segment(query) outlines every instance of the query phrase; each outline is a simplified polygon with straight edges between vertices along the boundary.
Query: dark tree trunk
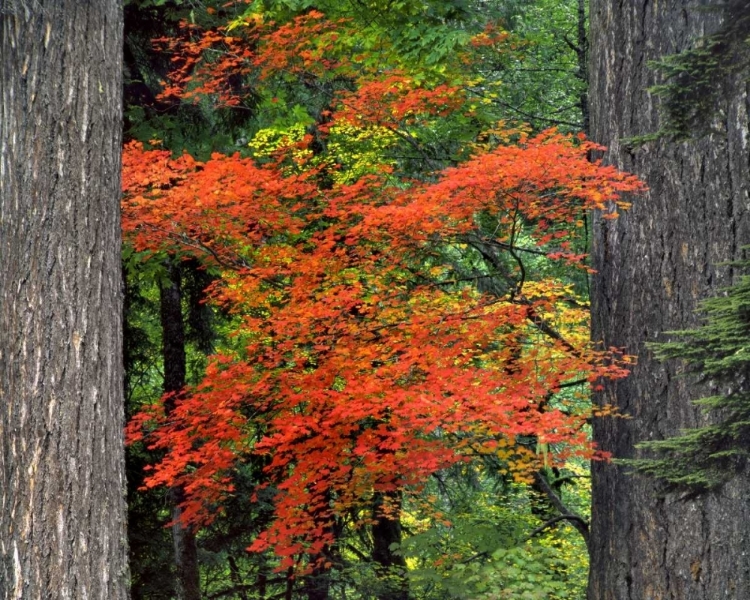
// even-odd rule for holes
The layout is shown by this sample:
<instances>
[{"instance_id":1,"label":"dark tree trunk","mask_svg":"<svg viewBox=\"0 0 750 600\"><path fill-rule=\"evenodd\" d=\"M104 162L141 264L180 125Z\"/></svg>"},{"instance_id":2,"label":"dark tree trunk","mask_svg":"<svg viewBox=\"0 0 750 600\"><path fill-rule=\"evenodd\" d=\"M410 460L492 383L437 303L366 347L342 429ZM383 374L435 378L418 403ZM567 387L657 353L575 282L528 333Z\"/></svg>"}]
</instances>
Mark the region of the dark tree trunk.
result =
<instances>
[{"instance_id":1,"label":"dark tree trunk","mask_svg":"<svg viewBox=\"0 0 750 600\"><path fill-rule=\"evenodd\" d=\"M332 581L332 564L341 564L341 559L336 546L326 546L320 555L310 558L316 560L322 559L323 563L313 566L312 572L305 576L303 583L303 592L306 596L308 600L328 600L330 596ZM333 537L336 541L339 539L343 531L343 525L340 519L330 517L326 515L327 524L323 525ZM329 494L328 501L332 500Z\"/></svg>"},{"instance_id":2,"label":"dark tree trunk","mask_svg":"<svg viewBox=\"0 0 750 600\"><path fill-rule=\"evenodd\" d=\"M186 385L186 361L185 334L182 307L182 291L180 270L177 264L171 263L167 265L168 275L167 281L160 284L160 307L162 331L162 343L164 370L164 393L173 394L166 402L165 409L168 414L174 409L175 402ZM182 488L174 488L168 493L172 507L172 533L176 571L176 588L178 600L200 600L201 596L196 537L193 531L182 525L180 504L185 500Z\"/></svg>"},{"instance_id":3,"label":"dark tree trunk","mask_svg":"<svg viewBox=\"0 0 750 600\"><path fill-rule=\"evenodd\" d=\"M331 584L331 575L330 568L322 567L315 567L311 573L305 576L303 584L303 592L308 600L329 600L329 596Z\"/></svg>"},{"instance_id":4,"label":"dark tree trunk","mask_svg":"<svg viewBox=\"0 0 750 600\"><path fill-rule=\"evenodd\" d=\"M13 600L62 599L120 600L128 597L128 585L123 435L122 304L119 202L120 194L122 13L117 0L0 0L0 321L0 597Z\"/></svg>"},{"instance_id":5,"label":"dark tree trunk","mask_svg":"<svg viewBox=\"0 0 750 600\"><path fill-rule=\"evenodd\" d=\"M601 448L623 458L639 456L635 443L676 435L683 428L705 423L705 418L690 402L707 391L676 375L678 365L658 363L644 343L665 339L664 332L695 325L697 301L731 282L735 274L720 262L739 257L741 245L750 242L747 82L738 74L726 75L725 88L710 119L711 133L681 143L664 138L628 151L623 139L659 130L658 101L645 90L656 83L657 74L647 62L691 48L699 37L715 32L729 21L723 2L714 1L592 0L590 94L592 139L610 147L604 160L643 177L651 191L633 199L633 207L614 222L595 217L593 248L594 280L592 304L593 337L609 346L623 347L640 358L629 379L607 387L598 400L615 404L633 419L598 419L594 426L594 438ZM589 595L590 600L690 599L702 600L750 598L750 482L745 475L738 476L721 490L697 497L677 492L666 493L650 480L628 474L616 465L596 463L593 470L592 556Z\"/></svg>"},{"instance_id":6,"label":"dark tree trunk","mask_svg":"<svg viewBox=\"0 0 750 600\"><path fill-rule=\"evenodd\" d=\"M372 557L378 574L381 579L382 588L377 593L378 600L408 600L409 596L408 584L405 578L406 564L403 555L394 552L393 546L402 544L402 529L400 520L401 504L401 491L386 493L376 493L373 505L373 523L372 527L373 547ZM388 505L384 514L384 506Z\"/></svg>"}]
</instances>

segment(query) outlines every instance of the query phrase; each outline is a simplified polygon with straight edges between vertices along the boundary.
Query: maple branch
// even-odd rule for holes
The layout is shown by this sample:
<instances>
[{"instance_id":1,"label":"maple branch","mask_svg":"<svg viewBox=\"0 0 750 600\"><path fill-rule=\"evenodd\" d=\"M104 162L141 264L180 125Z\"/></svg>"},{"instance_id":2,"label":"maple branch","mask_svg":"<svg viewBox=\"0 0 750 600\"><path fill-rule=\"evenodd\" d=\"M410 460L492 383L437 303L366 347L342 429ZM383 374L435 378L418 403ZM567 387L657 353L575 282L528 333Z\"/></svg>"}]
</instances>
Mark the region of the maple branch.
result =
<instances>
[{"instance_id":1,"label":"maple branch","mask_svg":"<svg viewBox=\"0 0 750 600\"><path fill-rule=\"evenodd\" d=\"M551 338L560 342L567 351L577 358L582 358L581 352L570 342L564 337L542 317L537 314L532 305L531 301L523 297L519 298L520 303L529 307L528 318L540 331Z\"/></svg>"},{"instance_id":2,"label":"maple branch","mask_svg":"<svg viewBox=\"0 0 750 600\"><path fill-rule=\"evenodd\" d=\"M511 295L511 300L518 294L522 292L523 287L526 277L526 271L523 263L519 256L515 252L513 248L516 237L516 224L518 219L519 209L519 201L516 197L515 202L515 207L512 222L509 249L508 247L509 252L516 262L520 270L520 279L517 281L515 290Z\"/></svg>"},{"instance_id":3,"label":"maple branch","mask_svg":"<svg viewBox=\"0 0 750 600\"><path fill-rule=\"evenodd\" d=\"M513 243L509 245L493 240L488 240L475 232L464 237L464 241L478 251L483 258L487 262L508 282L513 281L518 287L518 282L514 280L508 275L498 257L493 253L489 251L487 247L496 246L509 249L513 247ZM512 294L511 300L529 307L528 319L544 334L560 342L567 351L577 358L581 358L582 354L574 345L565 338L541 316L537 314L529 300L520 295ZM518 256L511 251L511 254L521 267L522 277L525 273L522 262Z\"/></svg>"},{"instance_id":4,"label":"maple branch","mask_svg":"<svg viewBox=\"0 0 750 600\"><path fill-rule=\"evenodd\" d=\"M346 543L345 546L348 550L352 551L360 560L366 563L373 562L370 556L366 555L350 543Z\"/></svg>"},{"instance_id":5,"label":"maple branch","mask_svg":"<svg viewBox=\"0 0 750 600\"><path fill-rule=\"evenodd\" d=\"M481 240L488 245L495 246L508 250L512 250L547 257L551 254L562 251L561 247L549 249L551 251L538 250L538 249L522 247L510 244L486 237L482 237Z\"/></svg>"},{"instance_id":6,"label":"maple branch","mask_svg":"<svg viewBox=\"0 0 750 600\"><path fill-rule=\"evenodd\" d=\"M227 269L234 268L250 268L250 266L243 260L232 261L232 266L224 261L218 254L216 250L191 238L186 234L171 234L171 237L184 246L200 250L212 256L220 266Z\"/></svg>"},{"instance_id":7,"label":"maple branch","mask_svg":"<svg viewBox=\"0 0 750 600\"><path fill-rule=\"evenodd\" d=\"M207 600L211 600L247 591L252 591L259 587L259 584L243 584L234 586L206 596ZM267 585L272 585L286 582L287 577L279 577L281 578L267 579L264 583Z\"/></svg>"},{"instance_id":8,"label":"maple branch","mask_svg":"<svg viewBox=\"0 0 750 600\"><path fill-rule=\"evenodd\" d=\"M145 224L141 225L163 233L168 238L180 245L200 251L212 257L221 268L236 271L242 269L252 270L252 266L240 256L235 254L236 258L222 258L215 249L191 237L184 233L176 233L164 228L151 224ZM270 286L276 289L282 289L285 287L270 277L265 277L261 279Z\"/></svg>"},{"instance_id":9,"label":"maple branch","mask_svg":"<svg viewBox=\"0 0 750 600\"><path fill-rule=\"evenodd\" d=\"M529 308L528 319L544 334L560 342L567 351L577 358L581 358L582 354L573 344L566 339L542 317L536 313L530 301L522 296L517 296L513 293L510 300L519 302ZM498 257L488 251L484 245L486 241L480 237L476 233L465 238L467 243L476 249L487 262L505 279L510 282L511 279L504 271ZM522 278L525 272L522 263L517 255L513 255L520 265L522 269ZM479 243L472 243L473 240ZM524 279L521 279L521 285Z\"/></svg>"},{"instance_id":10,"label":"maple branch","mask_svg":"<svg viewBox=\"0 0 750 600\"><path fill-rule=\"evenodd\" d=\"M569 510L563 503L549 484L544 476L538 470L534 474L534 479L538 486L543 492L552 505L557 509L561 516L569 520L574 528L579 531L588 549L590 550L590 544L589 525L587 521Z\"/></svg>"},{"instance_id":11,"label":"maple branch","mask_svg":"<svg viewBox=\"0 0 750 600\"><path fill-rule=\"evenodd\" d=\"M498 246L505 249L519 251L528 253L547 257L549 253L544 251L530 248L526 248L513 245L502 242L495 240L487 239L482 240L489 244Z\"/></svg>"},{"instance_id":12,"label":"maple branch","mask_svg":"<svg viewBox=\"0 0 750 600\"><path fill-rule=\"evenodd\" d=\"M568 514L563 515L559 515L550 519L540 526L535 529L525 538L524 543L529 541L546 530L548 528L558 522L565 520L581 524L588 528L588 523L582 518L576 515ZM577 529L579 528L575 525L573 525Z\"/></svg>"},{"instance_id":13,"label":"maple branch","mask_svg":"<svg viewBox=\"0 0 750 600\"><path fill-rule=\"evenodd\" d=\"M518 282L510 275L498 256L489 250L483 238L475 232L464 237L464 241L473 248L481 255L485 262L495 270L495 273L501 277L510 285L517 288Z\"/></svg>"},{"instance_id":14,"label":"maple branch","mask_svg":"<svg viewBox=\"0 0 750 600\"><path fill-rule=\"evenodd\" d=\"M572 69L560 68L524 68L516 67L513 71L520 72L552 72L571 73L576 72Z\"/></svg>"},{"instance_id":15,"label":"maple branch","mask_svg":"<svg viewBox=\"0 0 750 600\"><path fill-rule=\"evenodd\" d=\"M481 558L488 558L490 555L489 551L483 551L478 553L477 553L470 557L461 561L461 564L467 564L472 562Z\"/></svg>"},{"instance_id":16,"label":"maple branch","mask_svg":"<svg viewBox=\"0 0 750 600\"><path fill-rule=\"evenodd\" d=\"M408 143L422 158L429 167L431 169L437 171L441 170L444 167L438 163L433 157L428 156L413 137L407 133L392 127L389 130ZM455 165L455 161L451 161Z\"/></svg>"},{"instance_id":17,"label":"maple branch","mask_svg":"<svg viewBox=\"0 0 750 600\"><path fill-rule=\"evenodd\" d=\"M566 34L562 36L563 41L567 44L566 45L577 54L581 54L584 50L579 46L569 39L568 35Z\"/></svg>"},{"instance_id":18,"label":"maple branch","mask_svg":"<svg viewBox=\"0 0 750 600\"><path fill-rule=\"evenodd\" d=\"M448 504L452 507L453 506L453 502L450 496L450 493L446 484L444 480L438 472L434 472L432 476L437 480L438 484L438 488L439 488Z\"/></svg>"},{"instance_id":19,"label":"maple branch","mask_svg":"<svg viewBox=\"0 0 750 600\"><path fill-rule=\"evenodd\" d=\"M198 250L208 255L212 256L219 266L229 270L235 270L239 268L248 269L252 267L244 261L244 259L239 258L228 263L212 248L191 237L184 233L176 233L166 228L149 223L142 223L139 227L144 227L165 234L165 236L180 245Z\"/></svg>"},{"instance_id":20,"label":"maple branch","mask_svg":"<svg viewBox=\"0 0 750 600\"><path fill-rule=\"evenodd\" d=\"M570 474L572 475L566 475L555 479L555 485L559 485L565 483L571 482L577 479L590 479L592 476L588 475Z\"/></svg>"},{"instance_id":21,"label":"maple branch","mask_svg":"<svg viewBox=\"0 0 750 600\"><path fill-rule=\"evenodd\" d=\"M518 281L510 276L500 261L499 257L489 251L486 246L487 242L475 232L462 238L464 242L477 250L485 261L495 270L495 274L479 275L465 275L466 280L493 279L495 275L500 277L510 284L518 286ZM534 310L531 302L522 296L511 295L511 300L529 307L528 319L545 335L560 342L567 351L577 358L581 358L582 354L579 350ZM393 324L379 326L372 332L376 332L394 326ZM445 285L459 280L452 280L445 282L436 282L437 285ZM497 297L501 298L498 290L489 290ZM515 260L521 260L515 254Z\"/></svg>"},{"instance_id":22,"label":"maple branch","mask_svg":"<svg viewBox=\"0 0 750 600\"><path fill-rule=\"evenodd\" d=\"M590 382L589 381L588 379L579 379L573 381L560 384L557 387L561 389L579 386Z\"/></svg>"},{"instance_id":23,"label":"maple branch","mask_svg":"<svg viewBox=\"0 0 750 600\"><path fill-rule=\"evenodd\" d=\"M526 118L551 123L557 125L565 125L579 129L582 127L582 123L544 117L526 112L517 107L505 102L493 98L493 102L511 110ZM564 108L566 110L576 107L572 105ZM562 112L562 108L557 112Z\"/></svg>"}]
</instances>

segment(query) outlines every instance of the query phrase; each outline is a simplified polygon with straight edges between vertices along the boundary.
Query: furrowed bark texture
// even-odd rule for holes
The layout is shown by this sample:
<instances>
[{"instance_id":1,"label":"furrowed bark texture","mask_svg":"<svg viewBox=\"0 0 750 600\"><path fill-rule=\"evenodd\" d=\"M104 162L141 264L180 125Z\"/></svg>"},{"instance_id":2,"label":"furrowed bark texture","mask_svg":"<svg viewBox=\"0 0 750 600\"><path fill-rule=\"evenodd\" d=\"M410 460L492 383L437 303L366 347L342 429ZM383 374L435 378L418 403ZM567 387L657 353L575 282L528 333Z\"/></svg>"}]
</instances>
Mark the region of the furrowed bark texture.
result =
<instances>
[{"instance_id":1,"label":"furrowed bark texture","mask_svg":"<svg viewBox=\"0 0 750 600\"><path fill-rule=\"evenodd\" d=\"M593 337L640 357L628 379L606 387L598 400L616 405L633 419L597 419L593 436L600 447L624 458L638 456L635 443L673 436L683 428L707 423L705 417L689 402L708 391L677 375L678 365L658 363L644 343L665 339L664 331L688 328L698 322L694 310L699 300L730 284L737 273L718 263L741 256L741 245L750 243L747 82L739 75L727 76L727 87L709 124L714 133L688 142L657 141L629 151L621 139L659 130L658 100L645 90L659 81L647 62L691 48L697 39L726 25L726 13L719 1L591 0L590 96L592 139L609 147L605 161L642 177L651 191L633 199L633 208L614 221L595 218L593 247L594 277L592 313ZM744 473L719 490L696 498L684 493L663 493L649 480L627 474L621 467L597 462L593 470L592 555L589 600L705 600L750 598L750 482Z\"/></svg>"},{"instance_id":2,"label":"furrowed bark texture","mask_svg":"<svg viewBox=\"0 0 750 600\"><path fill-rule=\"evenodd\" d=\"M0 0L0 598L19 600L56 599L120 600L128 597L123 430L120 233L121 74L122 16L118 0Z\"/></svg>"}]
</instances>

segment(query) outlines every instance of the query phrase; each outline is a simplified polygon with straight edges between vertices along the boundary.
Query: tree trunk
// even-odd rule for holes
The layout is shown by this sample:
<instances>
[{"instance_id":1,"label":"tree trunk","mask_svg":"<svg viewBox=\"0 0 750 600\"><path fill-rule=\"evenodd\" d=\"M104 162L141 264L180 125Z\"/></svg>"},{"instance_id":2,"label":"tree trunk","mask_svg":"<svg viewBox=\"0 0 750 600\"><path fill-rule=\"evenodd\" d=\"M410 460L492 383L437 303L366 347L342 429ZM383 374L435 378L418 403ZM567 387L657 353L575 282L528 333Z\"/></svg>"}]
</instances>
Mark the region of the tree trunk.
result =
<instances>
[{"instance_id":1,"label":"tree trunk","mask_svg":"<svg viewBox=\"0 0 750 600\"><path fill-rule=\"evenodd\" d=\"M645 90L656 83L658 75L647 62L691 48L699 37L715 32L729 20L720 2L629 0L623 2L591 0L590 99L592 139L609 147L604 161L643 177L651 191L633 199L633 207L614 222L595 216L592 254L595 270L592 304L593 338L639 356L630 378L605 387L598 401L614 404L633 419L595 419L594 438L600 447L622 458L639 456L635 443L673 436L683 428L706 423L706 419L690 402L707 391L676 375L678 365L658 363L645 343L665 339L664 332L689 327L698 322L694 310L698 301L731 283L735 274L720 262L739 257L741 245L750 242L747 84L739 74L726 75L726 90L712 113L709 134L682 143L662 138L629 151L622 139L656 132L659 128L658 99ZM662 490L650 480L628 474L622 467L597 462L593 468L592 554L589 600L693 599L702 600L750 598L750 502L750 480L743 474L718 491L701 496ZM714 5L710 11L698 4Z\"/></svg>"},{"instance_id":2,"label":"tree trunk","mask_svg":"<svg viewBox=\"0 0 750 600\"><path fill-rule=\"evenodd\" d=\"M400 545L402 541L402 529L400 520L402 501L402 494L400 490L392 492L376 493L373 502L373 523L372 527L373 547L372 557L376 567L376 572L380 580L380 587L376 594L379 600L409 600L409 595L408 583L405 577L406 569L406 562L404 556L394 552L394 545ZM387 505L387 515L383 510Z\"/></svg>"},{"instance_id":3,"label":"tree trunk","mask_svg":"<svg viewBox=\"0 0 750 600\"><path fill-rule=\"evenodd\" d=\"M60 599L118 600L128 598L128 585L123 435L122 300L119 202L120 194L122 13L117 0L0 0L0 319L0 597L13 600Z\"/></svg>"},{"instance_id":4,"label":"tree trunk","mask_svg":"<svg viewBox=\"0 0 750 600\"><path fill-rule=\"evenodd\" d=\"M180 270L178 265L171 262L167 267L169 277L167 282L160 284L160 313L162 329L162 348L164 368L164 392L174 394L165 404L165 411L169 414L174 408L177 397L183 390L186 384L186 359L185 336L182 307L182 291ZM169 490L169 498L172 505L172 533L176 571L176 588L178 600L200 600L201 596L196 537L194 531L182 525L180 504L184 501L184 491L178 487Z\"/></svg>"},{"instance_id":5,"label":"tree trunk","mask_svg":"<svg viewBox=\"0 0 750 600\"><path fill-rule=\"evenodd\" d=\"M332 569L334 564L341 564L341 559L336 546L325 545L320 555L310 557L311 561L323 560L322 564L314 565L311 572L304 577L302 588L308 600L329 600L332 582ZM332 535L335 540L340 539L343 531L343 525L340 519L326 515L318 515L318 522ZM326 493L327 501L331 501L330 493Z\"/></svg>"}]
</instances>

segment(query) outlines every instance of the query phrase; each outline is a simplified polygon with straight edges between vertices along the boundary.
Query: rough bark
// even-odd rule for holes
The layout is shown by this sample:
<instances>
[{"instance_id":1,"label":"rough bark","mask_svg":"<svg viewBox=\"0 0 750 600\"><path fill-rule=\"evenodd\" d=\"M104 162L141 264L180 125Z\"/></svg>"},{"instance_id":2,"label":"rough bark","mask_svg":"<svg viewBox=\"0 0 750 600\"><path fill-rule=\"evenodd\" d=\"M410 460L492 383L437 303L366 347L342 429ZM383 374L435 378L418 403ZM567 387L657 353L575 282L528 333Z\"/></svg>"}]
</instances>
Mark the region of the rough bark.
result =
<instances>
[{"instance_id":1,"label":"rough bark","mask_svg":"<svg viewBox=\"0 0 750 600\"><path fill-rule=\"evenodd\" d=\"M122 13L117 0L0 0L0 315L0 597L6 599L120 600L128 597L123 428L120 233L119 204L120 193Z\"/></svg>"},{"instance_id":2,"label":"rough bark","mask_svg":"<svg viewBox=\"0 0 750 600\"><path fill-rule=\"evenodd\" d=\"M676 374L679 365L658 363L645 343L665 339L664 332L696 324L695 306L700 299L731 283L736 274L720 262L739 257L742 245L750 242L750 226L747 82L738 74L732 74L712 116L711 134L681 143L663 139L629 150L622 139L656 132L659 128L658 100L645 89L657 82L658 75L647 62L691 48L697 39L724 26L727 16L719 2L628 0L624 2L591 0L590 99L592 138L609 147L604 160L641 176L651 191L633 199L633 208L614 222L595 217L593 248L594 276L592 306L593 338L639 356L631 377L615 385L608 385L598 400L615 404L633 419L599 419L594 424L594 438L601 448L623 458L639 456L635 443L676 435L683 428L705 423L705 418L690 402L707 391ZM620 466L598 463L593 467L592 553L589 600L693 599L697 600L750 598L750 503L750 480L740 475L722 489L703 496L661 490L652 481L627 474Z\"/></svg>"},{"instance_id":3,"label":"rough bark","mask_svg":"<svg viewBox=\"0 0 750 600\"><path fill-rule=\"evenodd\" d=\"M185 336L182 307L182 290L179 266L175 264L167 264L168 280L160 285L160 313L162 329L162 349L164 368L164 393L173 394L165 404L165 412L169 413L175 408L175 401L186 385L186 359ZM172 534L176 572L176 590L178 600L200 600L201 596L197 546L195 533L181 523L181 513L180 505L184 500L184 491L178 487L169 490L169 499L172 506Z\"/></svg>"}]
</instances>

